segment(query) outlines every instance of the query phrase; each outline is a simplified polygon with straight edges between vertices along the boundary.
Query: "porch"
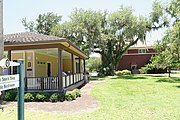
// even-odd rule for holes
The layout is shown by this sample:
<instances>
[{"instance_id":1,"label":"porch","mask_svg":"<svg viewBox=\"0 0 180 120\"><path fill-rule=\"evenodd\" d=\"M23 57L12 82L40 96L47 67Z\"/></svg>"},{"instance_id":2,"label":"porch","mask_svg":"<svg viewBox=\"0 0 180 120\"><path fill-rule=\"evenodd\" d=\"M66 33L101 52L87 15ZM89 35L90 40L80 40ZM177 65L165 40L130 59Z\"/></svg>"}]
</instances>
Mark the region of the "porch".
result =
<instances>
[{"instance_id":1,"label":"porch","mask_svg":"<svg viewBox=\"0 0 180 120\"><path fill-rule=\"evenodd\" d=\"M85 65L85 60L89 57L84 53L76 46L65 38L59 38L59 37L43 35L35 33L23 32L25 33L10 34L4 36L5 44L5 50L9 59L15 61L22 61L24 68L23 77L25 81L25 91L40 92L52 92L56 91L61 92L68 90L72 90L86 83L87 79ZM15 74L17 68L9 68L8 73L11 74Z\"/></svg>"},{"instance_id":2,"label":"porch","mask_svg":"<svg viewBox=\"0 0 180 120\"><path fill-rule=\"evenodd\" d=\"M25 84L25 91L32 92L54 92L59 91L59 87L58 83L59 79L57 76L54 76L50 77L26 77L24 78ZM72 90L81 86L88 82L88 76L83 73L77 73L75 74L74 74L63 76L62 80L63 84L63 88L65 91L70 90Z\"/></svg>"}]
</instances>

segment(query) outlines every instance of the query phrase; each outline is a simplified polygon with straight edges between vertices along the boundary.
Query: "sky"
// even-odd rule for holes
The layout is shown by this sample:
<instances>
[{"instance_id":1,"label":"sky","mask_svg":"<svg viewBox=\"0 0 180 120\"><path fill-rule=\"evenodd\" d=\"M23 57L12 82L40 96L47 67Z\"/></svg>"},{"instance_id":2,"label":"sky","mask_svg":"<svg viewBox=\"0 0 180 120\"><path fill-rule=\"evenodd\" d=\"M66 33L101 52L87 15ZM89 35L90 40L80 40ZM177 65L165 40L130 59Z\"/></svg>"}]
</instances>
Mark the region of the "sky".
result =
<instances>
[{"instance_id":1,"label":"sky","mask_svg":"<svg viewBox=\"0 0 180 120\"><path fill-rule=\"evenodd\" d=\"M73 9L78 8L97 10L106 10L110 12L111 12L115 11L119 9L121 5L127 6L131 6L134 10L134 14L138 16L139 15L143 15L148 17L152 7L153 0L102 0L4 0L3 18L4 26L4 34L15 33L20 32L24 32L25 30L22 24L22 18L26 18L28 22L29 21L35 21L39 14L41 14L49 12L57 13L57 14L62 16L62 21L67 21ZM155 32L148 34L147 38L147 42L152 42L159 39L163 36L164 28L163 30L159 30ZM164 2L170 0L160 0Z\"/></svg>"}]
</instances>

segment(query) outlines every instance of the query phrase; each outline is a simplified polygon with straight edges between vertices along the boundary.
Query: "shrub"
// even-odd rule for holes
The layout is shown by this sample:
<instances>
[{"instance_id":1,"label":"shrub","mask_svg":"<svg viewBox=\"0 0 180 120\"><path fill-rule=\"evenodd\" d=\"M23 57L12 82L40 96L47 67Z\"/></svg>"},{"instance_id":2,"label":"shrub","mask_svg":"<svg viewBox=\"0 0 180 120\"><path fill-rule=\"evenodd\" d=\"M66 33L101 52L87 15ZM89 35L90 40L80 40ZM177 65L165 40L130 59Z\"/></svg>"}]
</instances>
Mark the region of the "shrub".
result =
<instances>
[{"instance_id":1,"label":"shrub","mask_svg":"<svg viewBox=\"0 0 180 120\"><path fill-rule=\"evenodd\" d=\"M76 98L79 97L81 97L81 91L79 89L75 89L72 91L76 94Z\"/></svg>"},{"instance_id":2,"label":"shrub","mask_svg":"<svg viewBox=\"0 0 180 120\"><path fill-rule=\"evenodd\" d=\"M75 100L77 97L75 92L71 91L71 96L72 100Z\"/></svg>"},{"instance_id":3,"label":"shrub","mask_svg":"<svg viewBox=\"0 0 180 120\"><path fill-rule=\"evenodd\" d=\"M67 91L65 94L65 100L67 101L71 101L76 99L76 98L81 96L81 93L79 89L75 89L72 91Z\"/></svg>"},{"instance_id":4,"label":"shrub","mask_svg":"<svg viewBox=\"0 0 180 120\"><path fill-rule=\"evenodd\" d=\"M146 74L149 69L146 67L141 67L140 72L142 74Z\"/></svg>"},{"instance_id":5,"label":"shrub","mask_svg":"<svg viewBox=\"0 0 180 120\"><path fill-rule=\"evenodd\" d=\"M5 92L4 100L9 101L14 101L16 96L16 92L11 90L12 91L9 91Z\"/></svg>"},{"instance_id":6,"label":"shrub","mask_svg":"<svg viewBox=\"0 0 180 120\"><path fill-rule=\"evenodd\" d=\"M15 100L16 101L18 101L18 95L16 95Z\"/></svg>"},{"instance_id":7,"label":"shrub","mask_svg":"<svg viewBox=\"0 0 180 120\"><path fill-rule=\"evenodd\" d=\"M131 73L131 71L127 70L123 70L121 71L117 71L114 73L118 76L125 75L130 75Z\"/></svg>"},{"instance_id":8,"label":"shrub","mask_svg":"<svg viewBox=\"0 0 180 120\"><path fill-rule=\"evenodd\" d=\"M71 91L67 91L65 94L65 100L68 101L72 101L73 99L72 92Z\"/></svg>"},{"instance_id":9,"label":"shrub","mask_svg":"<svg viewBox=\"0 0 180 120\"><path fill-rule=\"evenodd\" d=\"M27 102L32 102L36 99L35 98L32 93L26 93L24 96L24 101Z\"/></svg>"},{"instance_id":10,"label":"shrub","mask_svg":"<svg viewBox=\"0 0 180 120\"><path fill-rule=\"evenodd\" d=\"M37 100L35 101L42 102L48 101L49 96L47 95L49 94L43 93L37 93L35 99Z\"/></svg>"},{"instance_id":11,"label":"shrub","mask_svg":"<svg viewBox=\"0 0 180 120\"><path fill-rule=\"evenodd\" d=\"M50 96L49 101L52 102L56 102L60 101L61 97L59 93L54 93Z\"/></svg>"}]
</instances>

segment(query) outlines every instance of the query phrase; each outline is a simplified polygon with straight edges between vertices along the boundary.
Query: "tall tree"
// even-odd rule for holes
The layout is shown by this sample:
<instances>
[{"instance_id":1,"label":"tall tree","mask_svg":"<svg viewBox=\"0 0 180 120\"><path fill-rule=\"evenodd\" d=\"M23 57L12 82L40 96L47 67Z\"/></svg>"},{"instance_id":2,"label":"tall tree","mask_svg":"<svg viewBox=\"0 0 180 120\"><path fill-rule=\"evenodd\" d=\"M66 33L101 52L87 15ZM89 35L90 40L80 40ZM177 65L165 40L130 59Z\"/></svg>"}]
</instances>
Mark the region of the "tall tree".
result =
<instances>
[{"instance_id":1,"label":"tall tree","mask_svg":"<svg viewBox=\"0 0 180 120\"><path fill-rule=\"evenodd\" d=\"M114 70L116 70L120 59L124 53L130 46L135 45L138 41L145 42L146 34L148 32L152 30L155 30L162 27L167 25L168 23L167 19L164 15L164 11L161 9L160 2L156 1L155 1L153 5L153 10L151 14L150 13L150 18L146 18L142 16L137 17L133 15L133 11L131 8L122 6L119 10L115 12L108 16L107 23L104 27L104 28L101 41L104 41L104 45L107 47L101 47L104 49L101 49L101 53L103 56L104 60L103 60L101 72L106 75L112 75L114 74Z\"/></svg>"},{"instance_id":2,"label":"tall tree","mask_svg":"<svg viewBox=\"0 0 180 120\"><path fill-rule=\"evenodd\" d=\"M70 21L61 24L57 24L60 17L55 15L51 13L49 18L48 15L39 15L36 25L33 21L28 23L24 19L23 22L24 26L31 31L34 31L40 33L49 35L50 34L62 37L65 37L69 39L73 42L88 54L93 51L98 52L102 55L103 59L101 70L101 73L107 75L113 75L115 69L116 71L120 59L125 51L131 46L135 44L139 41L145 42L146 33L152 30L155 30L164 26L168 24L167 18L164 16L164 12L159 1L155 1L153 5L153 9L151 13L149 18L141 16L138 17L133 14L133 9L129 7L125 7L121 6L120 9L112 13L96 11L91 10L75 9L72 13L70 17ZM56 22L50 22L54 20ZM52 17L53 19L48 20Z\"/></svg>"},{"instance_id":3,"label":"tall tree","mask_svg":"<svg viewBox=\"0 0 180 120\"><path fill-rule=\"evenodd\" d=\"M90 10L81 10L83 9L77 10L77 9L72 13L70 17L70 21L63 24L57 26L52 30L52 34L60 36L64 35L74 42L88 53L93 52L91 51L98 52L102 55L103 59L101 70L101 73L107 75L113 75L115 69L116 71L120 59L125 51L131 46L135 44L139 41L145 42L145 37L147 32L160 28L168 24L166 17L164 16L164 12L161 8L161 5L159 1L155 1L153 5L153 10L148 18L142 16L136 17L133 13L133 9L129 7L125 7L121 6L120 9L110 14L105 11L104 13L98 11L98 12Z\"/></svg>"},{"instance_id":4,"label":"tall tree","mask_svg":"<svg viewBox=\"0 0 180 120\"><path fill-rule=\"evenodd\" d=\"M84 51L88 54L90 54L97 46L96 44L98 40L101 33L102 15L102 13L98 11L88 10L79 9L75 9L71 14L70 19L70 21L58 25L54 27L51 33L51 34L62 37L65 37L69 39L73 42L75 42L77 46L78 46Z\"/></svg>"},{"instance_id":5,"label":"tall tree","mask_svg":"<svg viewBox=\"0 0 180 120\"><path fill-rule=\"evenodd\" d=\"M173 22L172 26L169 27L166 31L164 36L161 40L157 41L155 46L157 54L153 57L152 56L151 63L145 66L149 69L150 70L155 68L158 69L160 68L165 69L167 68L169 72L169 78L170 76L170 72L172 67L176 68L180 67L180 1L178 0L172 0L170 4L161 9L165 9L165 10L171 17Z\"/></svg>"},{"instance_id":6,"label":"tall tree","mask_svg":"<svg viewBox=\"0 0 180 120\"><path fill-rule=\"evenodd\" d=\"M40 14L34 23L34 21L27 22L26 18L23 18L23 22L22 20L23 25L25 28L25 29L30 31L31 32L36 32L41 34L50 35L50 33L53 27L58 24L61 20L61 16L58 16L58 15L51 12L46 13L48 14Z\"/></svg>"}]
</instances>

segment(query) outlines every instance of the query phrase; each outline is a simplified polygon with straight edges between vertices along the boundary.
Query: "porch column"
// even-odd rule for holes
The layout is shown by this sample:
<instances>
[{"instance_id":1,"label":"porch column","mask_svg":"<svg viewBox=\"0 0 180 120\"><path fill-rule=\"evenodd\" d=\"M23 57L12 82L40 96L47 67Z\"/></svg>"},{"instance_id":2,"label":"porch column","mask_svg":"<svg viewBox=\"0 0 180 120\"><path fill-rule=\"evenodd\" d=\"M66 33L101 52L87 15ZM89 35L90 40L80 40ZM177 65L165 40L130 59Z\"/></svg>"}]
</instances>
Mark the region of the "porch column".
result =
<instances>
[{"instance_id":1,"label":"porch column","mask_svg":"<svg viewBox=\"0 0 180 120\"><path fill-rule=\"evenodd\" d=\"M72 68L73 80L73 85L74 83L74 76L75 78L74 71L74 56L71 52L71 60L72 58L71 63L72 61L71 65L72 63Z\"/></svg>"},{"instance_id":2,"label":"porch column","mask_svg":"<svg viewBox=\"0 0 180 120\"><path fill-rule=\"evenodd\" d=\"M80 66L81 62L80 60L81 60L79 56L79 73L81 73L81 69L80 67L81 65Z\"/></svg>"},{"instance_id":3,"label":"porch column","mask_svg":"<svg viewBox=\"0 0 180 120\"><path fill-rule=\"evenodd\" d=\"M84 65L84 74L86 73L86 68L85 67L86 67L85 63L85 59L83 59L84 63L83 61Z\"/></svg>"},{"instance_id":4,"label":"porch column","mask_svg":"<svg viewBox=\"0 0 180 120\"><path fill-rule=\"evenodd\" d=\"M88 81L88 80L86 72L86 68L84 67L86 67L85 63L85 59L83 59L84 71L84 77L83 78L86 84Z\"/></svg>"},{"instance_id":5,"label":"porch column","mask_svg":"<svg viewBox=\"0 0 180 120\"><path fill-rule=\"evenodd\" d=\"M81 60L79 56L79 68L80 80L82 80L81 73L81 64L80 66L81 62L80 60Z\"/></svg>"},{"instance_id":6,"label":"porch column","mask_svg":"<svg viewBox=\"0 0 180 120\"><path fill-rule=\"evenodd\" d=\"M8 58L11 62L11 50L8 50ZM8 74L11 75L11 67L9 67L8 70Z\"/></svg>"},{"instance_id":7,"label":"porch column","mask_svg":"<svg viewBox=\"0 0 180 120\"><path fill-rule=\"evenodd\" d=\"M63 65L62 67L63 62L62 64L63 60L62 62L62 49L58 48L58 79L59 77L58 82L58 90L61 92L63 92L63 82L62 69Z\"/></svg>"}]
</instances>

